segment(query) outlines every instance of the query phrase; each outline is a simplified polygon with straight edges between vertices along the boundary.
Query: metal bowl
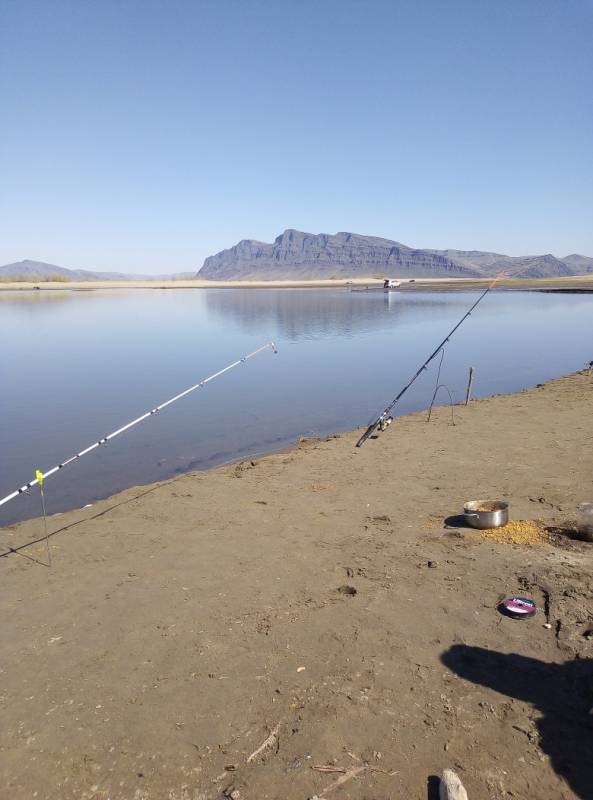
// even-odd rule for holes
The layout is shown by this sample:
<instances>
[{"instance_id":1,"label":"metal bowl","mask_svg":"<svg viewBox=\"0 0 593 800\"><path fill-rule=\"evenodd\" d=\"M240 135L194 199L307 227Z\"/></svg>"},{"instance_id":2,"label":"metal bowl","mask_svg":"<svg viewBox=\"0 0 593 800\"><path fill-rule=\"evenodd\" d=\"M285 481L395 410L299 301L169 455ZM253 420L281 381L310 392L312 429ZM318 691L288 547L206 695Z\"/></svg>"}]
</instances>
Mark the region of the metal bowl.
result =
<instances>
[{"instance_id":1,"label":"metal bowl","mask_svg":"<svg viewBox=\"0 0 593 800\"><path fill-rule=\"evenodd\" d=\"M464 506L464 515L466 523L471 526L478 529L488 529L497 528L506 525L509 519L509 502L500 500L495 501L475 500L466 502ZM478 511L482 506L492 510L482 511Z\"/></svg>"}]
</instances>

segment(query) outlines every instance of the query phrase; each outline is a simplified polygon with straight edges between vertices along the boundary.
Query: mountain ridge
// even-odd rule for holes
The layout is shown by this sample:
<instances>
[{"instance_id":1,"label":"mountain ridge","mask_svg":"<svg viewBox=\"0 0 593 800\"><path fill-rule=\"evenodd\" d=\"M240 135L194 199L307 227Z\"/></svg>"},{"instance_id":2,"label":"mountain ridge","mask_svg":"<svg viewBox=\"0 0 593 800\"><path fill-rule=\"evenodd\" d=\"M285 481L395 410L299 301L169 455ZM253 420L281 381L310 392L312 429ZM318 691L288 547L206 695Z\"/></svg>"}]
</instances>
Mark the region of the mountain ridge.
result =
<instances>
[{"instance_id":1,"label":"mountain ridge","mask_svg":"<svg viewBox=\"0 0 593 800\"><path fill-rule=\"evenodd\" d=\"M593 257L573 253L559 259L551 254L520 256L516 257L487 251L447 249L442 250L414 248L386 238L341 231L335 234L311 234L288 228L271 243L245 238L232 247L208 257L199 271L156 275L74 269L28 259L0 266L0 281L9 279L44 281L55 275L66 281L168 280L197 278L211 280L249 280L376 277L428 278L445 277L483 278L506 272L511 277L540 278L565 277L593 274Z\"/></svg>"},{"instance_id":2,"label":"mountain ridge","mask_svg":"<svg viewBox=\"0 0 593 800\"><path fill-rule=\"evenodd\" d=\"M45 281L50 276L56 275L70 281L111 281L134 280L160 280L181 278L185 277L189 278L194 276L193 272L158 275L151 275L115 272L95 271L80 269L72 269L34 260L26 259L21 261L0 266L0 280L13 277L23 281L28 277L33 281L38 280Z\"/></svg>"},{"instance_id":3,"label":"mountain ridge","mask_svg":"<svg viewBox=\"0 0 593 800\"><path fill-rule=\"evenodd\" d=\"M196 277L214 280L278 279L293 278L368 277L382 275L404 278L458 277L475 278L493 276L502 271L508 272L510 277L538 278L570 276L593 273L593 258L576 254L560 259L550 254L515 257L486 251L449 249L443 250L413 248L394 240L342 231L335 234L313 234L292 229L287 229L271 243L250 239L241 240L235 245L206 258Z\"/></svg>"}]
</instances>

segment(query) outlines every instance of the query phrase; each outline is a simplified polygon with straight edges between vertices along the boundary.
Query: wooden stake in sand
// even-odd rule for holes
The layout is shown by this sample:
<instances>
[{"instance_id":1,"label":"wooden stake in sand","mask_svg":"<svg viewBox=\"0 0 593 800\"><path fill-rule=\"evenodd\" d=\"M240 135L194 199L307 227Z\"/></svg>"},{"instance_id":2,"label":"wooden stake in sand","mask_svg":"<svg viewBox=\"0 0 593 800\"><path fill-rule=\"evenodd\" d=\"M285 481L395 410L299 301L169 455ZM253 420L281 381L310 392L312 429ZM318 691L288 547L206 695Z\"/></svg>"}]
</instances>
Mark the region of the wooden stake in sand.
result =
<instances>
[{"instance_id":1,"label":"wooden stake in sand","mask_svg":"<svg viewBox=\"0 0 593 800\"><path fill-rule=\"evenodd\" d=\"M465 402L466 407L468 405L471 399L471 393L474 375L474 368L470 366L468 383Z\"/></svg>"}]
</instances>

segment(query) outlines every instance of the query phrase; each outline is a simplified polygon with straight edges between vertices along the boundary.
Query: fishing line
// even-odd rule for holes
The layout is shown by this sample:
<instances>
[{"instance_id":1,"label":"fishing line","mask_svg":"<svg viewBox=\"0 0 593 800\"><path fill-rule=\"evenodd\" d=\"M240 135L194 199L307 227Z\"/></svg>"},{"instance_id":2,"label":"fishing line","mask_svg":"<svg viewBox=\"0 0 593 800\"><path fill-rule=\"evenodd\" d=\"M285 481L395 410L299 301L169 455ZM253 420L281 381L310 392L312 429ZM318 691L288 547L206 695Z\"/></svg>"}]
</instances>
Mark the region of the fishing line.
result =
<instances>
[{"instance_id":1,"label":"fishing line","mask_svg":"<svg viewBox=\"0 0 593 800\"><path fill-rule=\"evenodd\" d=\"M36 478L0 500L0 507L24 492L25 493L38 483L42 489L42 500L44 503L42 483L44 479L52 475L71 463L118 436L134 426L194 391L204 386L211 381L270 347L277 354L275 343L271 341L246 355L166 401L102 438L73 456L45 472L37 471Z\"/></svg>"},{"instance_id":2,"label":"fishing line","mask_svg":"<svg viewBox=\"0 0 593 800\"><path fill-rule=\"evenodd\" d=\"M368 427L355 445L360 448L366 441L377 429L384 430L391 422L393 418L390 413L399 401L430 363L435 358L457 330L496 284L503 276L502 273L492 282L446 336L445 338L425 361L409 381L400 391L387 407L383 411Z\"/></svg>"}]
</instances>

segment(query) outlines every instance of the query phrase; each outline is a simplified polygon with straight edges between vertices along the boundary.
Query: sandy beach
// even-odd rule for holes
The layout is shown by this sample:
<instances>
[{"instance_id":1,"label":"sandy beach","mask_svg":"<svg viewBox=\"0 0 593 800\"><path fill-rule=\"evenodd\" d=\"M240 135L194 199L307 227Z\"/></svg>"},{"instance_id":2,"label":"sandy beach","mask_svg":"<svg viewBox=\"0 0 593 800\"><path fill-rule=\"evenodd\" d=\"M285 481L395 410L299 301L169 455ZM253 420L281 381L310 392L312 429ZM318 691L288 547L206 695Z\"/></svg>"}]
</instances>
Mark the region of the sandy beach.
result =
<instances>
[{"instance_id":1,"label":"sandy beach","mask_svg":"<svg viewBox=\"0 0 593 800\"><path fill-rule=\"evenodd\" d=\"M573 524L577 503L593 499L593 374L581 372L521 393L472 402L450 408L398 418L387 432L355 449L358 433L301 442L290 451L128 490L86 508L50 517L52 567L47 567L42 520L31 520L0 530L4 597L2 668L1 786L11 799L171 800L353 798L432 800L438 797L438 776L445 766L457 770L472 800L582 800L593 797L593 589L592 544L576 539ZM465 527L459 515L466 499L510 499L512 519L527 521L538 535L521 544ZM517 621L501 616L496 606L508 592L532 597L539 607L533 619Z\"/></svg>"}]
</instances>

